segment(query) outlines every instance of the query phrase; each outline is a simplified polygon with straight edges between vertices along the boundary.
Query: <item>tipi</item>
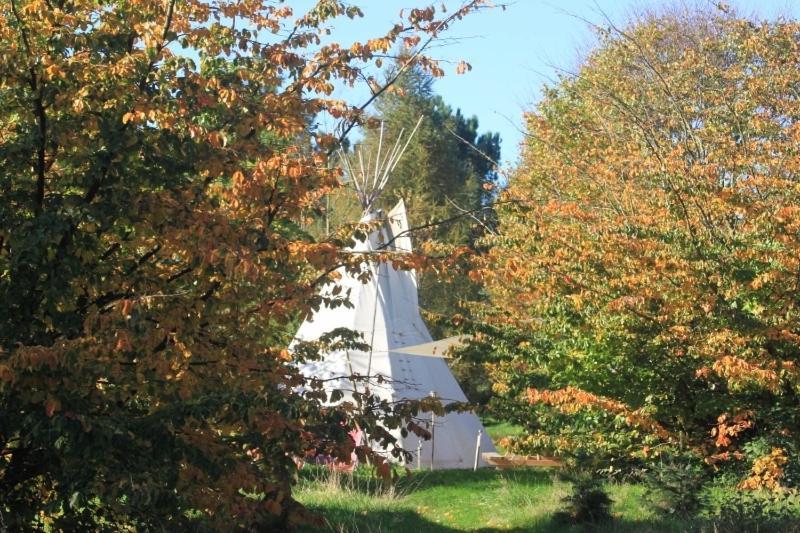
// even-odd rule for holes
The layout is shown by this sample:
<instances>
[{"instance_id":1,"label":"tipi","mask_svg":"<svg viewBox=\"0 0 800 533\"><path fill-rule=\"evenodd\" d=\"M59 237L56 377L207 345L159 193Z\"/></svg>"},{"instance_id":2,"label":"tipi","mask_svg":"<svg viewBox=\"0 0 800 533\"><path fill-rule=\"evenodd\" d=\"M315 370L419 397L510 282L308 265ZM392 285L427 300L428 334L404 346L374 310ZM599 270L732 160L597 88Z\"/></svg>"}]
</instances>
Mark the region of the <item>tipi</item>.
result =
<instances>
[{"instance_id":1,"label":"tipi","mask_svg":"<svg viewBox=\"0 0 800 533\"><path fill-rule=\"evenodd\" d=\"M387 400L419 399L434 394L445 403L454 401L467 402L466 397L440 354L420 355L419 345L431 343L432 339L419 313L416 274L412 271L395 269L391 263L374 263L365 261L361 266L362 271L370 274L366 283L341 268L339 280L322 288L323 294L333 297L333 291L348 298L350 305L333 308L323 307L303 322L296 335L297 341L312 341L336 328L346 328L360 333L365 343L372 347L369 351L350 350L327 353L320 361L305 362L302 368L305 375L327 379L327 388L346 390L353 387L347 377L353 374L388 378L384 380L371 380L370 390ZM472 468L476 457L476 448L483 452L494 452L495 448L477 416L471 413L450 413L443 417L433 417L428 412L426 416L433 433L432 440L422 441L412 433L403 439L398 430L396 436L405 449L415 452L414 464L424 468L443 469ZM383 161L379 147L374 170L363 167L359 175L347 168L365 212L361 222L380 224L379 228L352 249L353 253L368 254L375 251L412 252L405 206L402 200L385 216L371 207L403 152L401 132L392 150Z\"/></svg>"}]
</instances>

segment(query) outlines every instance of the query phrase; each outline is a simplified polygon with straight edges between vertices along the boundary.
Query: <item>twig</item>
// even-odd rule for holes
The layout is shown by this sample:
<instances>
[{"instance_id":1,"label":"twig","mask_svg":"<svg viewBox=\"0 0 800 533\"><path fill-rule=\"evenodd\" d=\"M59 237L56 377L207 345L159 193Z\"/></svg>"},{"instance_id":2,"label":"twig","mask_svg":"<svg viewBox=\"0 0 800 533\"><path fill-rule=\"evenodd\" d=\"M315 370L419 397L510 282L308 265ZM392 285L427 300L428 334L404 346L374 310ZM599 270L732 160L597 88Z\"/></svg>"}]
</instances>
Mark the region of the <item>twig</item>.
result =
<instances>
[{"instance_id":1,"label":"twig","mask_svg":"<svg viewBox=\"0 0 800 533\"><path fill-rule=\"evenodd\" d=\"M468 216L478 223L482 227L489 233L493 235L499 235L494 229L490 227L474 213L467 210L458 205L455 201L452 200L449 196L445 195L445 199L457 210L461 213Z\"/></svg>"}]
</instances>

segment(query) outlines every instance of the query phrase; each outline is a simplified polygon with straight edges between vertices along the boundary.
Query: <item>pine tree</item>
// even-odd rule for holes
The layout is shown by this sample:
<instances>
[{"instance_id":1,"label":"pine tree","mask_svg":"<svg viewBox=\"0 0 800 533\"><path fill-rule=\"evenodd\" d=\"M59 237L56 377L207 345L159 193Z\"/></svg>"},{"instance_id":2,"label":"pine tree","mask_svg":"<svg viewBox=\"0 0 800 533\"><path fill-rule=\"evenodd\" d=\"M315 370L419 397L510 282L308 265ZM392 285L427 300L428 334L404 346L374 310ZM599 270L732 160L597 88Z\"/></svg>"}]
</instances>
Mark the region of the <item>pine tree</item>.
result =
<instances>
[{"instance_id":1,"label":"pine tree","mask_svg":"<svg viewBox=\"0 0 800 533\"><path fill-rule=\"evenodd\" d=\"M473 249L492 221L491 195L498 178L493 161L500 159L500 136L495 133L478 134L479 123L476 117L466 118L459 109L454 111L434 90L434 77L419 68L410 68L401 75L394 87L376 102L373 127L366 129L361 145L365 153L375 153L380 135L379 122L383 124L385 139L395 139L402 129L410 133L422 116L419 128L380 199L380 206L387 210L402 197L408 209L411 227L424 229L415 231L413 236L418 247L423 241L453 247L466 246ZM464 313L461 302L479 297L478 287L467 279L444 279L432 273L420 273L420 302L435 336L446 334L451 318ZM393 77L395 72L390 69L386 76Z\"/></svg>"}]
</instances>

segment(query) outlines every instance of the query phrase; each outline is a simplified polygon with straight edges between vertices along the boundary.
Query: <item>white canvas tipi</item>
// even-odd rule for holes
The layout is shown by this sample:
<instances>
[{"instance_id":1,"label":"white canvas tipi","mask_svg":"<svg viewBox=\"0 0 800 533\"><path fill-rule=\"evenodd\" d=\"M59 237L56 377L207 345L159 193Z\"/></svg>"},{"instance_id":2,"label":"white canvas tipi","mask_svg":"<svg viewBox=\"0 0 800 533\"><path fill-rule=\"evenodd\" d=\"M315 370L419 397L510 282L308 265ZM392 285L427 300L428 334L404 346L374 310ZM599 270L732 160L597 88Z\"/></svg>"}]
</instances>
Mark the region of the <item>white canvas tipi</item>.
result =
<instances>
[{"instance_id":1,"label":"white canvas tipi","mask_svg":"<svg viewBox=\"0 0 800 533\"><path fill-rule=\"evenodd\" d=\"M431 343L432 339L419 313L416 274L412 271L395 269L391 262L365 262L361 264L362 273L370 273L366 282L340 268L340 278L322 289L324 296L333 297L335 293L349 299L349 306L323 307L304 321L296 335L298 341L312 341L337 328L346 328L358 332L371 349L367 351L350 350L327 353L321 360L303 363L304 375L326 379L326 389L350 390L353 386L347 376L355 374L377 378L370 380L370 391L387 400L419 399L435 394L443 403L468 401L440 353L420 355L419 345ZM357 243L352 252L363 254L380 252L411 253L411 242L405 205L401 200L385 217L380 211L373 211L372 207L416 130L412 131L404 145L402 131L391 149L383 156L383 125L375 160L358 152L358 173L345 157L344 163L365 213L361 222L379 224L366 241ZM406 450L416 452L412 466L438 469L473 468L479 442L481 452L496 452L477 415L467 412L435 417L428 413L420 415L432 429L433 439L424 442L411 433L403 439L398 429L395 435Z\"/></svg>"},{"instance_id":2,"label":"white canvas tipi","mask_svg":"<svg viewBox=\"0 0 800 533\"><path fill-rule=\"evenodd\" d=\"M370 351L346 350L326 354L322 360L305 363L302 368L305 375L326 379L328 389L353 389L348 377L354 373L364 376L382 376L385 380L370 379L370 390L382 398L392 401L424 398L434 393L443 402L467 402L466 397L450 371L444 358L438 355L416 355L403 351L433 341L419 313L416 277L413 271L397 270L389 263L371 264L365 261L360 268L370 271L369 281L364 283L342 269L340 279L322 289L330 298L337 284L351 305L332 308L322 307L302 324L296 335L297 340L312 341L336 328L346 328L358 332L366 344L372 345ZM480 431L480 451L493 453L495 449L477 416L471 413L452 413L442 417L432 417L429 413L420 416L433 424L433 440L423 441L411 433L403 440L398 430L396 436L406 449L418 454L411 466L431 467L435 469L472 468ZM411 252L411 242L407 234L408 224L404 205L401 200L388 214L381 228L352 250L357 253L367 253L377 250L390 250L394 252ZM380 214L373 213L364 217L363 222L374 221Z\"/></svg>"}]
</instances>

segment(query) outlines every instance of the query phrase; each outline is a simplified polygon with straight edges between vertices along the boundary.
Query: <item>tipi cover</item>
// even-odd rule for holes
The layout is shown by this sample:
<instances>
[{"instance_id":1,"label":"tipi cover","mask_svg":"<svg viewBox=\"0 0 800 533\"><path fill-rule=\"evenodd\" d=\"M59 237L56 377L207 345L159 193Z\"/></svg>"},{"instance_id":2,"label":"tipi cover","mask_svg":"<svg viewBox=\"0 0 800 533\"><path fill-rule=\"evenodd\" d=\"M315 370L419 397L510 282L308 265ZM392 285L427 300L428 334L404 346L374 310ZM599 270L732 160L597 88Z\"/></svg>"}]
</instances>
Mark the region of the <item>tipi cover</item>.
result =
<instances>
[{"instance_id":1,"label":"tipi cover","mask_svg":"<svg viewBox=\"0 0 800 533\"><path fill-rule=\"evenodd\" d=\"M378 384L371 380L370 390L386 400L419 399L435 393L445 404L452 401L466 402L466 397L442 357L404 353L403 349L431 342L431 337L419 313L416 274L412 271L395 269L391 263L363 263L361 269L372 271L369 281L364 283L343 269L339 280L324 287L322 292L330 294L336 285L341 287L340 295L348 295L351 306L323 307L304 321L295 338L300 341L313 341L336 328L348 328L361 334L365 343L373 347L368 352L351 350L328 353L320 361L305 362L302 368L305 375L330 380L327 384L328 389L352 389L352 384L346 376L354 374L388 377L389 382ZM480 452L494 452L495 448L477 416L471 413L452 413L434 419L433 440L423 441L411 433L404 440L397 430L396 436L405 449L415 452L413 466L438 469L472 468L475 457L478 433L482 431ZM388 214L381 228L373 232L367 240L356 245L352 251L362 253L378 250L401 252L411 252L411 244L405 207L401 200ZM370 213L361 220L365 223L376 220L381 214ZM431 414L419 414L430 422Z\"/></svg>"}]
</instances>

